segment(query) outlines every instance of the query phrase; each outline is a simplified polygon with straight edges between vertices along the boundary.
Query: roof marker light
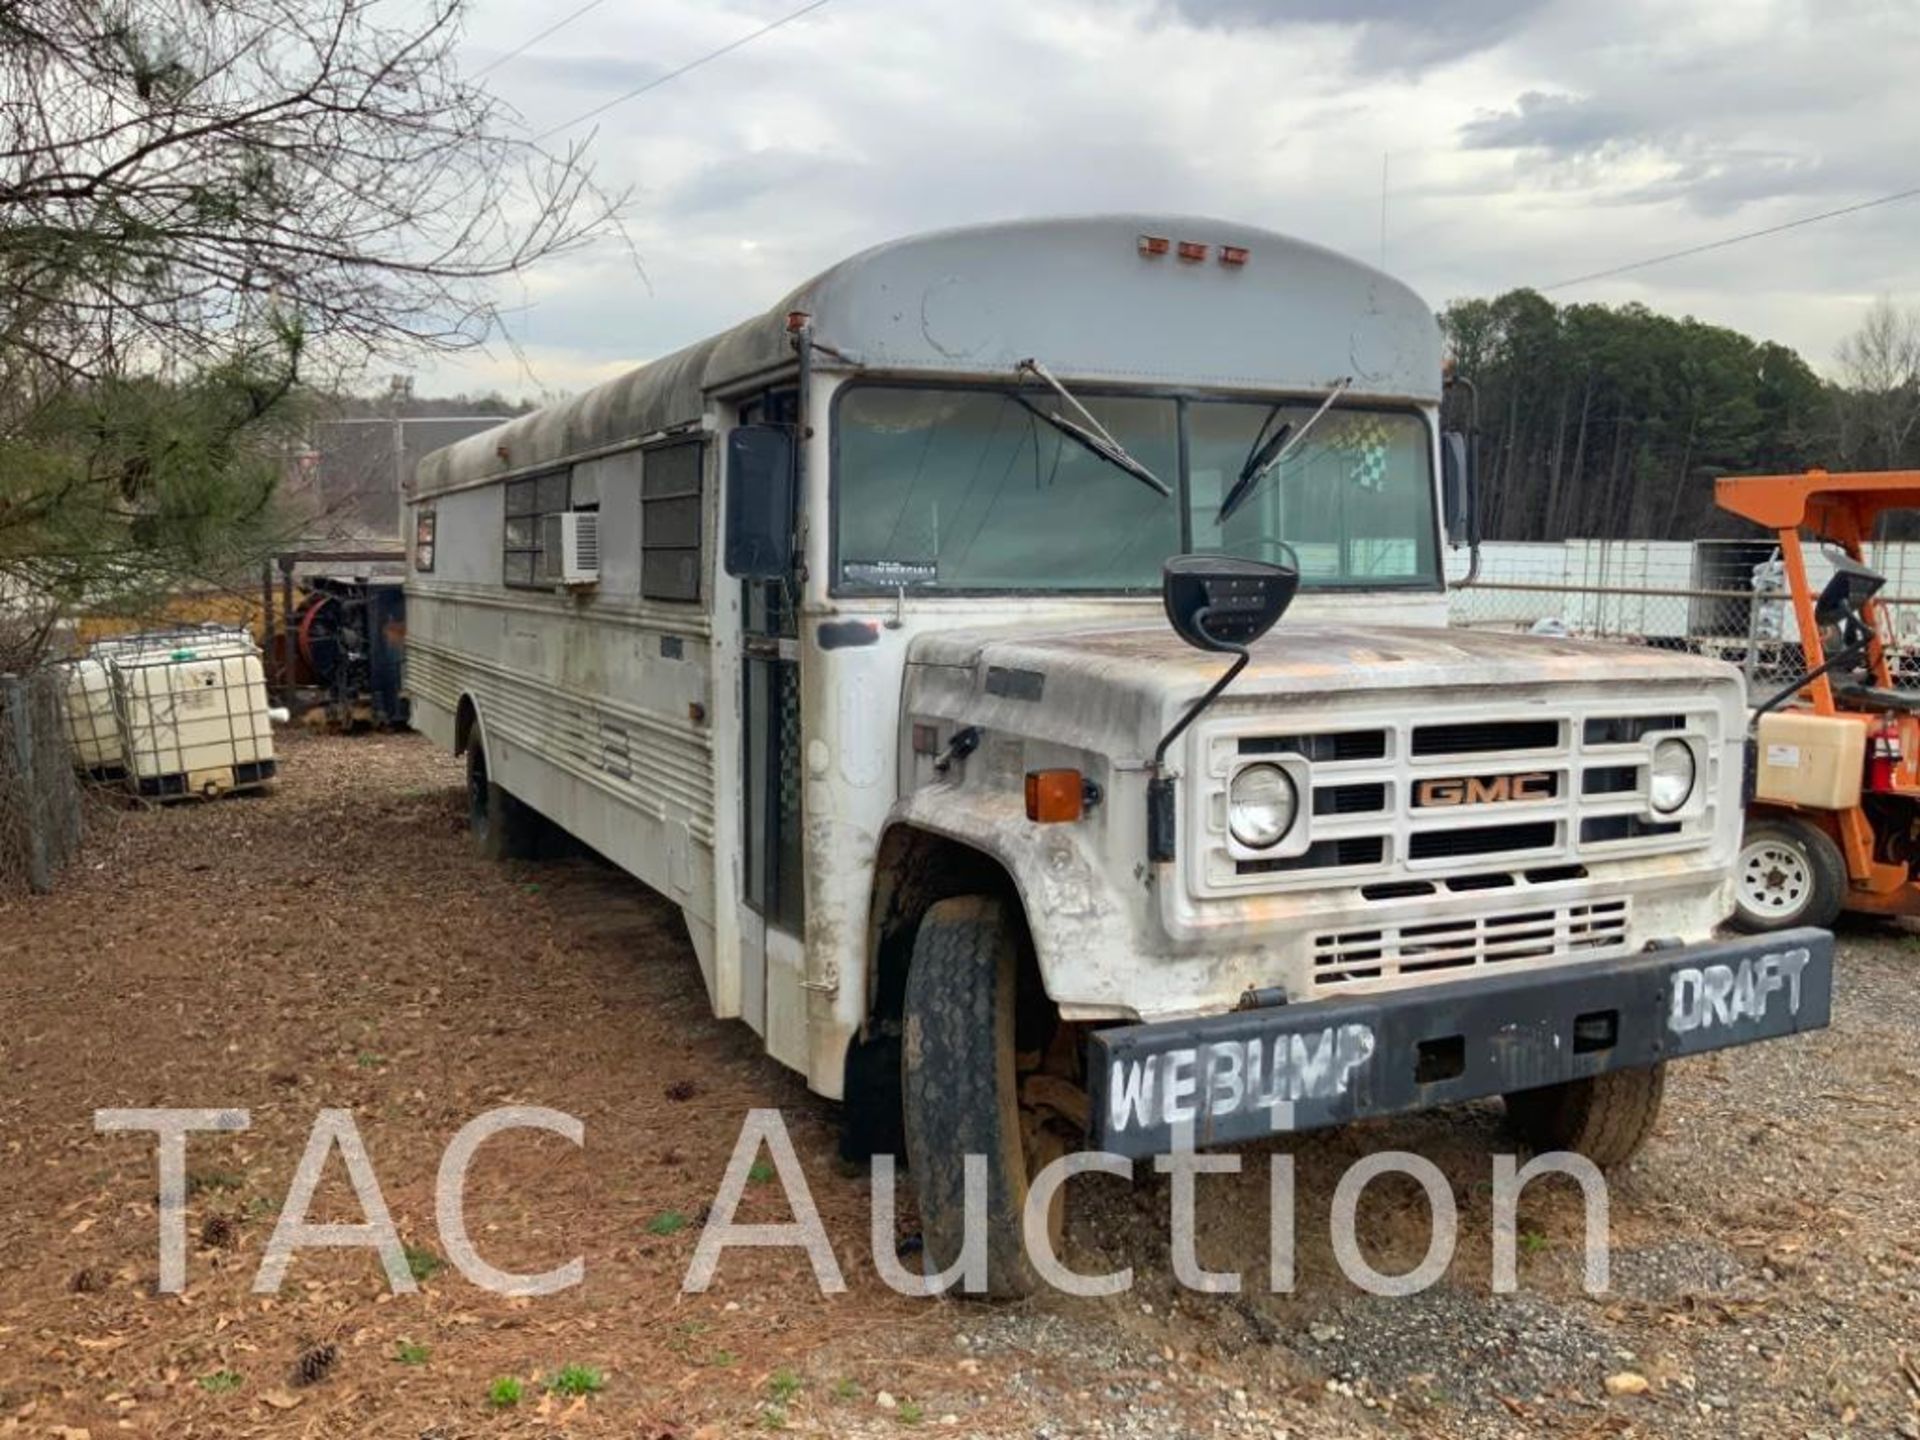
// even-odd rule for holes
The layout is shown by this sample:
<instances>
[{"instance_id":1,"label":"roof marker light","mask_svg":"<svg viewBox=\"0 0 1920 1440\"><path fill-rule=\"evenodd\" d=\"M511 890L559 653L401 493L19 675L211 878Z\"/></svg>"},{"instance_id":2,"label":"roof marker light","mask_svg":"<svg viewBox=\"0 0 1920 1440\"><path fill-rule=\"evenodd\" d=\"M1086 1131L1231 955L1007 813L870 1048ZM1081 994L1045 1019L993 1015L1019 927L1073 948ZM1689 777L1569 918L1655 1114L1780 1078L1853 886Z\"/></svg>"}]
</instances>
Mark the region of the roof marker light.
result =
<instances>
[{"instance_id":1,"label":"roof marker light","mask_svg":"<svg viewBox=\"0 0 1920 1440\"><path fill-rule=\"evenodd\" d=\"M1167 237L1143 234L1138 237L1138 249L1140 254L1154 257L1167 255L1171 248L1171 242Z\"/></svg>"},{"instance_id":2,"label":"roof marker light","mask_svg":"<svg viewBox=\"0 0 1920 1440\"><path fill-rule=\"evenodd\" d=\"M1178 247L1178 255L1181 260L1189 262L1197 262L1205 259L1209 248L1204 242L1180 241Z\"/></svg>"},{"instance_id":3,"label":"roof marker light","mask_svg":"<svg viewBox=\"0 0 1920 1440\"><path fill-rule=\"evenodd\" d=\"M1249 257L1249 250L1245 247L1229 245L1220 245L1219 250L1219 260L1222 265L1237 266L1246 264Z\"/></svg>"}]
</instances>

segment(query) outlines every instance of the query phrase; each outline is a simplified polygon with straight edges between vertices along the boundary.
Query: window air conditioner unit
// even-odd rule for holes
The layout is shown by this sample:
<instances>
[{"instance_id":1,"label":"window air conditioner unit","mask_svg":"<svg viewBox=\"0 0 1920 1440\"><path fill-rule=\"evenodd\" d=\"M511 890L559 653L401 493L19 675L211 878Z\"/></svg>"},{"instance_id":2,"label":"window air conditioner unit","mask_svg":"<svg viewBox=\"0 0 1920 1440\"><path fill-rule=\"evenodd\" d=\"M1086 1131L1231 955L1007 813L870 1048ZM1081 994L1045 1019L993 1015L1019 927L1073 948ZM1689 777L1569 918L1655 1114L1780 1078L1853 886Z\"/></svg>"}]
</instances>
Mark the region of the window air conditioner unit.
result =
<instances>
[{"instance_id":1,"label":"window air conditioner unit","mask_svg":"<svg viewBox=\"0 0 1920 1440\"><path fill-rule=\"evenodd\" d=\"M541 580L559 585L574 586L594 585L598 582L599 562L597 523L599 513L592 511L570 511L544 516L542 524Z\"/></svg>"}]
</instances>

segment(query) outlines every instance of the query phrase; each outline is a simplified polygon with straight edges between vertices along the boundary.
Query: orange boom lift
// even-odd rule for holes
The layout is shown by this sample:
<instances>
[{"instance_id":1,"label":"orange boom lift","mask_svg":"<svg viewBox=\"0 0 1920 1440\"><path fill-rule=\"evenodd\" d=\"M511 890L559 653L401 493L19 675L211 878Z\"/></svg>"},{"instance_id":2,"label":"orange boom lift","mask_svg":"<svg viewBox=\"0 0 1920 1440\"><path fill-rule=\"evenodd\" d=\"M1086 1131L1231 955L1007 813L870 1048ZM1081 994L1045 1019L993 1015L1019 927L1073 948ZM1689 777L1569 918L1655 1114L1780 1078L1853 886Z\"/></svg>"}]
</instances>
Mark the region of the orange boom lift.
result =
<instances>
[{"instance_id":1,"label":"orange boom lift","mask_svg":"<svg viewBox=\"0 0 1920 1440\"><path fill-rule=\"evenodd\" d=\"M1887 511L1920 510L1920 471L1833 473L1814 470L1798 475L1723 478L1716 483L1717 505L1775 532L1806 667L1800 678L1778 693L1758 696L1749 742L1748 819L1736 880L1735 926L1752 932L1800 924L1827 925L1842 910L1884 915L1920 913L1920 689L1899 689L1890 665L1891 617L1876 597L1885 580L1865 564L1864 546ZM1835 573L1817 596L1809 586L1806 541L1822 545Z\"/></svg>"}]
</instances>

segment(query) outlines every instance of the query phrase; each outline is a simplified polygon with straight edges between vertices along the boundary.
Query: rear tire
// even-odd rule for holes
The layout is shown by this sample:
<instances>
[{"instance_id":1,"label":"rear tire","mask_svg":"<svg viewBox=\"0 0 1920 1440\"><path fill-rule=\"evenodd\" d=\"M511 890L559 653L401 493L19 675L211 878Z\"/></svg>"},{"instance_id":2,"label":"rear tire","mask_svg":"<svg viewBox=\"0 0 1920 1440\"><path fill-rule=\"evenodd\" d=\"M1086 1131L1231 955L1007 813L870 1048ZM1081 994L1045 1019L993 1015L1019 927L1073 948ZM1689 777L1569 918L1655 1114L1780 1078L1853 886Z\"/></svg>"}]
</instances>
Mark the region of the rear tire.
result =
<instances>
[{"instance_id":1,"label":"rear tire","mask_svg":"<svg viewBox=\"0 0 1920 1440\"><path fill-rule=\"evenodd\" d=\"M944 1271L962 1255L965 1223L963 1156L987 1157L987 1295L998 1300L1031 1295L1042 1283L1024 1244L1023 1217L1033 1173L1071 1147L1055 1120L1022 1113L1018 1022L1020 1018L1020 927L1007 902L983 895L943 900L928 908L918 929L906 982L902 1058L905 1147L918 1198L925 1252L933 1270ZM1049 1225L1057 1249L1063 1222L1061 1193L1057 1191Z\"/></svg>"},{"instance_id":2,"label":"rear tire","mask_svg":"<svg viewBox=\"0 0 1920 1440\"><path fill-rule=\"evenodd\" d=\"M468 828L476 849L484 858L498 861L533 858L539 852L542 818L491 779L483 738L476 735L469 744L467 755Z\"/></svg>"},{"instance_id":3,"label":"rear tire","mask_svg":"<svg viewBox=\"0 0 1920 1440\"><path fill-rule=\"evenodd\" d=\"M1663 1099L1666 1068L1664 1063L1647 1067L1609 1071L1588 1078L1505 1095L1509 1124L1536 1151L1570 1151L1581 1155L1603 1170L1624 1164L1641 1150L1655 1128Z\"/></svg>"},{"instance_id":4,"label":"rear tire","mask_svg":"<svg viewBox=\"0 0 1920 1440\"><path fill-rule=\"evenodd\" d=\"M1822 828L1796 816L1773 816L1748 822L1735 866L1735 910L1728 923L1743 933L1761 933L1797 926L1829 927L1840 913L1848 885L1845 862L1836 844Z\"/></svg>"}]
</instances>

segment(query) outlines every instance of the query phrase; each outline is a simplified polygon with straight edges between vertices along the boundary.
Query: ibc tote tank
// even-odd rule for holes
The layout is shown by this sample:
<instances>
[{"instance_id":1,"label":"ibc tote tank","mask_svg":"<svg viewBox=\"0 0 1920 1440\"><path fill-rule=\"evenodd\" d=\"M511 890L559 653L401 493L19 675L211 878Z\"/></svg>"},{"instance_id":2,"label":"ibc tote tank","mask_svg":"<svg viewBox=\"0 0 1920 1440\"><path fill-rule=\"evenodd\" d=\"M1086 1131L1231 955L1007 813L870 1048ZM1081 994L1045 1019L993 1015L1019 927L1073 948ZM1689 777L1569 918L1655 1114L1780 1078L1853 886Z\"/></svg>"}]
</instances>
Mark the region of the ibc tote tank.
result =
<instances>
[{"instance_id":1,"label":"ibc tote tank","mask_svg":"<svg viewBox=\"0 0 1920 1440\"><path fill-rule=\"evenodd\" d=\"M123 778L125 771L125 755L116 709L110 663L90 655L67 665L64 701L70 744L75 766L102 780Z\"/></svg>"},{"instance_id":2,"label":"ibc tote tank","mask_svg":"<svg viewBox=\"0 0 1920 1440\"><path fill-rule=\"evenodd\" d=\"M207 796L265 785L276 771L264 675L257 647L244 631L210 628L116 642L110 660L127 770L136 791L151 798Z\"/></svg>"}]
</instances>

